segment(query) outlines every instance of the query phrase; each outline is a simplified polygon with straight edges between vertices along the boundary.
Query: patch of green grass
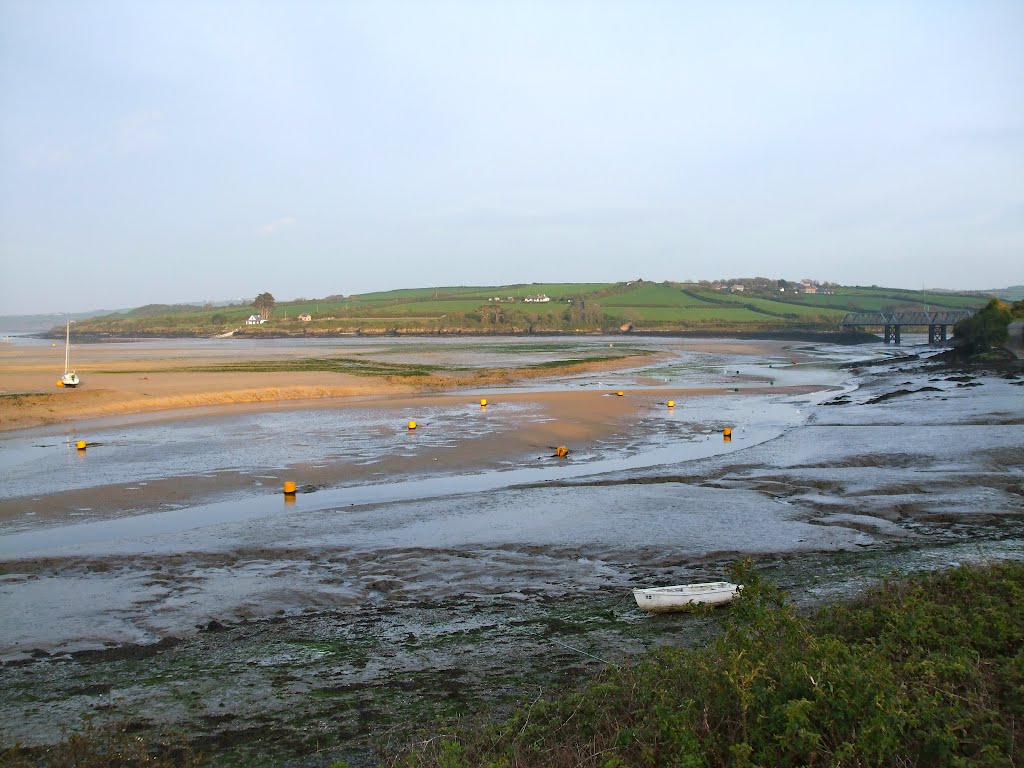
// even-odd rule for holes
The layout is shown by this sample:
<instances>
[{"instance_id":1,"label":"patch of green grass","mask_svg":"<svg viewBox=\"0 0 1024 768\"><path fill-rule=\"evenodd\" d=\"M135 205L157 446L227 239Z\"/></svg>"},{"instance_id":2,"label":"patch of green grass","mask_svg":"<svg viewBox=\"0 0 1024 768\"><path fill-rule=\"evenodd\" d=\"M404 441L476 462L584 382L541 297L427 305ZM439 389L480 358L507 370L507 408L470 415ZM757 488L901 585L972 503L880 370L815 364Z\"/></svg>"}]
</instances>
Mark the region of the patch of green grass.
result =
<instances>
[{"instance_id":1,"label":"patch of green grass","mask_svg":"<svg viewBox=\"0 0 1024 768\"><path fill-rule=\"evenodd\" d=\"M623 307L615 305L605 307L606 311L642 321L706 324L722 323L726 324L747 323L765 323L766 317L742 307L728 307L711 305L682 307Z\"/></svg>"},{"instance_id":2,"label":"patch of green grass","mask_svg":"<svg viewBox=\"0 0 1024 768\"><path fill-rule=\"evenodd\" d=\"M0 395L0 402L4 402L16 405L23 405L28 399L35 398L51 398L55 396L53 393L4 393Z\"/></svg>"},{"instance_id":3,"label":"patch of green grass","mask_svg":"<svg viewBox=\"0 0 1024 768\"><path fill-rule=\"evenodd\" d=\"M289 372L321 372L342 373L367 376L387 376L410 377L427 376L442 368L433 366L391 363L353 358L336 357L338 358L304 358L277 360L226 362L215 364L152 369L144 371L148 373L166 373L177 372L200 373L240 373ZM138 371L126 371L108 370L101 373L138 373ZM456 368L444 368L444 370L463 370Z\"/></svg>"},{"instance_id":4,"label":"patch of green grass","mask_svg":"<svg viewBox=\"0 0 1024 768\"><path fill-rule=\"evenodd\" d=\"M588 358L580 358L559 360L545 361L528 366L533 369L542 369L559 368L568 366L617 360L621 359L621 356L616 355L614 356L604 356Z\"/></svg>"},{"instance_id":5,"label":"patch of green grass","mask_svg":"<svg viewBox=\"0 0 1024 768\"><path fill-rule=\"evenodd\" d=\"M966 567L886 585L853 602L822 610L812 617L801 617L781 592L742 568L736 576L746 587L723 621L723 632L702 649L666 648L651 652L638 664L610 668L575 694L532 703L501 724L455 728L455 736L438 737L394 758L395 766L585 766L595 768L679 766L1014 766L1024 745L1024 563L980 567Z\"/></svg>"}]
</instances>

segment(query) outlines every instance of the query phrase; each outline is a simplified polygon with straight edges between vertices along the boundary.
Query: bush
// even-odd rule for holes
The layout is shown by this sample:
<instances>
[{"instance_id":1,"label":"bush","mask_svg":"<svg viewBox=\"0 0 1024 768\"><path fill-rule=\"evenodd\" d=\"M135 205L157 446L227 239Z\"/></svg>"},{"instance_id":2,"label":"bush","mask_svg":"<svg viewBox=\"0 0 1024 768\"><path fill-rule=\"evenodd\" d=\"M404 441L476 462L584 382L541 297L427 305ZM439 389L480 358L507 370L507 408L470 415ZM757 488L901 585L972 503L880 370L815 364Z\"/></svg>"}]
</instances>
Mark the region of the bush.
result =
<instances>
[{"instance_id":1,"label":"bush","mask_svg":"<svg viewBox=\"0 0 1024 768\"><path fill-rule=\"evenodd\" d=\"M983 353L1006 341L1008 337L1008 327L1013 317L1010 306L995 297L978 313L957 323L954 328L954 334L957 340L965 346L970 353Z\"/></svg>"}]
</instances>

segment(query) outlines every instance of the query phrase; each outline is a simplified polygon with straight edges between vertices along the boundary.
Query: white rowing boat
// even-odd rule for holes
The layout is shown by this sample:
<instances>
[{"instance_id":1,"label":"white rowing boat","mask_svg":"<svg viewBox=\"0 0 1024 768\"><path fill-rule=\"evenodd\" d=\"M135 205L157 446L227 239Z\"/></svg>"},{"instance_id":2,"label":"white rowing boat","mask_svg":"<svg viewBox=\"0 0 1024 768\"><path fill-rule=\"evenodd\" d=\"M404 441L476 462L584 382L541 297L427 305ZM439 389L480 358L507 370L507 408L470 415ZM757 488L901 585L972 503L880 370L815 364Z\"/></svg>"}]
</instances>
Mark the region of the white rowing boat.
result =
<instances>
[{"instance_id":1,"label":"white rowing boat","mask_svg":"<svg viewBox=\"0 0 1024 768\"><path fill-rule=\"evenodd\" d=\"M714 605L726 603L732 600L742 588L738 585L726 582L703 583L632 590L637 604L640 609L651 612L668 612L682 610L691 605L703 603Z\"/></svg>"}]
</instances>

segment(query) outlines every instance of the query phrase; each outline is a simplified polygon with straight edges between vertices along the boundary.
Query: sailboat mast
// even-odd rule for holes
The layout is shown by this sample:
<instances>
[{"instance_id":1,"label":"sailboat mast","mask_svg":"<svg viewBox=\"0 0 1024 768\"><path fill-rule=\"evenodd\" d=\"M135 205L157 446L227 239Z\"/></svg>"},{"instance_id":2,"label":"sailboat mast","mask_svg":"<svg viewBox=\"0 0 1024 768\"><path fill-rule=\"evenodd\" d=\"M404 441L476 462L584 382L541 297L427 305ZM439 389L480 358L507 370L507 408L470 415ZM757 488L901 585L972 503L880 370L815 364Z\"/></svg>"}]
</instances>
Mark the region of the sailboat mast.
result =
<instances>
[{"instance_id":1,"label":"sailboat mast","mask_svg":"<svg viewBox=\"0 0 1024 768\"><path fill-rule=\"evenodd\" d=\"M68 320L66 328L66 346L65 369L65 374L67 374L69 369L70 333L70 320Z\"/></svg>"}]
</instances>

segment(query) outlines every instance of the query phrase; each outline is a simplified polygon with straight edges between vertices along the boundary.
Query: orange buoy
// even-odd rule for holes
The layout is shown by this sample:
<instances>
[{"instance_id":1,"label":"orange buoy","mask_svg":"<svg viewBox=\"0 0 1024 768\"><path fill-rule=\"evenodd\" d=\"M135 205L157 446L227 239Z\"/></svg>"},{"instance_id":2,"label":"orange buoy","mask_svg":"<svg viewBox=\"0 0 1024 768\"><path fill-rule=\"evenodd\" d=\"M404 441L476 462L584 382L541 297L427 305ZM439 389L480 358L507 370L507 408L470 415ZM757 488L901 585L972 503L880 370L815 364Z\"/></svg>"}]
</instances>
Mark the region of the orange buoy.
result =
<instances>
[{"instance_id":1,"label":"orange buoy","mask_svg":"<svg viewBox=\"0 0 1024 768\"><path fill-rule=\"evenodd\" d=\"M723 431L723 436L727 437L731 437L732 435L732 428L726 427Z\"/></svg>"},{"instance_id":2,"label":"orange buoy","mask_svg":"<svg viewBox=\"0 0 1024 768\"><path fill-rule=\"evenodd\" d=\"M80 440L76 442L76 446L77 450L82 451L86 450L87 444L85 440Z\"/></svg>"},{"instance_id":3,"label":"orange buoy","mask_svg":"<svg viewBox=\"0 0 1024 768\"><path fill-rule=\"evenodd\" d=\"M56 383L56 386L59 387L64 387L65 385L63 381L64 380L58 379Z\"/></svg>"},{"instance_id":4,"label":"orange buoy","mask_svg":"<svg viewBox=\"0 0 1024 768\"><path fill-rule=\"evenodd\" d=\"M555 456L559 458L565 458L568 454L568 448L565 446L558 446L555 450Z\"/></svg>"},{"instance_id":5,"label":"orange buoy","mask_svg":"<svg viewBox=\"0 0 1024 768\"><path fill-rule=\"evenodd\" d=\"M676 403L672 400L668 400L670 401L667 401L667 407L670 408L674 408L675 404Z\"/></svg>"},{"instance_id":6,"label":"orange buoy","mask_svg":"<svg viewBox=\"0 0 1024 768\"><path fill-rule=\"evenodd\" d=\"M620 397L624 396L624 392L623 391L619 391L615 394Z\"/></svg>"},{"instance_id":7,"label":"orange buoy","mask_svg":"<svg viewBox=\"0 0 1024 768\"><path fill-rule=\"evenodd\" d=\"M285 481L283 485L283 492L287 495L294 495L296 492L296 483L293 481Z\"/></svg>"},{"instance_id":8,"label":"orange buoy","mask_svg":"<svg viewBox=\"0 0 1024 768\"><path fill-rule=\"evenodd\" d=\"M416 421L409 421L408 424L408 429L410 430L414 430L418 427Z\"/></svg>"}]
</instances>

